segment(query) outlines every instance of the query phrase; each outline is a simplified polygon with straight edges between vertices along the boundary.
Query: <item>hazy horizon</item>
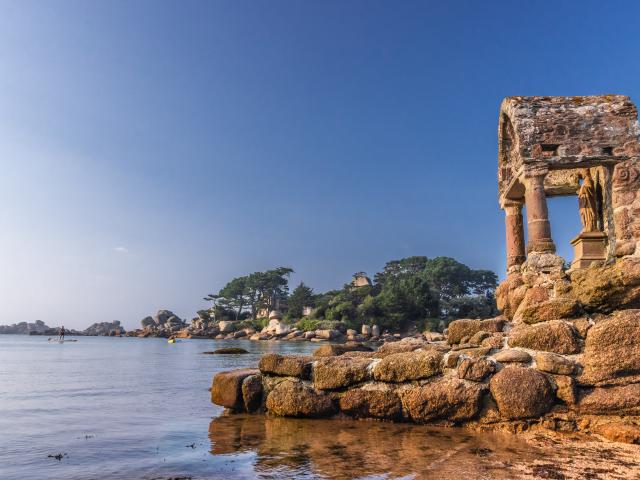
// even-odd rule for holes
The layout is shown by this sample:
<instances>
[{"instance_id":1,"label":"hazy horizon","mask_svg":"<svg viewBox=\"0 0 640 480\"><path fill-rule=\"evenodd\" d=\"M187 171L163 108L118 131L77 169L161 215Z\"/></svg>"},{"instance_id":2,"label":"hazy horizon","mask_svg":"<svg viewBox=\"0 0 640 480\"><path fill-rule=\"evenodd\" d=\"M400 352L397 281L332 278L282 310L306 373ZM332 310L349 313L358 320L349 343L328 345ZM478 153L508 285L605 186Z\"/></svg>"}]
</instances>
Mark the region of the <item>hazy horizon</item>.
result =
<instances>
[{"instance_id":1,"label":"hazy horizon","mask_svg":"<svg viewBox=\"0 0 640 480\"><path fill-rule=\"evenodd\" d=\"M387 261L413 255L450 256L474 268L492 269L502 277L505 269L503 214L497 203L497 129L501 98L514 95L583 95L620 92L640 102L637 23L640 6L631 3L563 2L544 8L541 3L409 2L158 2L2 1L0 24L0 86L0 228L2 325L39 319L52 326L83 329L93 322L120 320L127 330L138 326L141 319L164 307L187 319L206 306L202 297L219 289L233 277L278 266L293 267L292 287L301 280L319 292L341 287L355 271L378 272ZM552 232L562 256L572 257L568 240L580 230L575 198L550 200Z\"/></svg>"}]
</instances>

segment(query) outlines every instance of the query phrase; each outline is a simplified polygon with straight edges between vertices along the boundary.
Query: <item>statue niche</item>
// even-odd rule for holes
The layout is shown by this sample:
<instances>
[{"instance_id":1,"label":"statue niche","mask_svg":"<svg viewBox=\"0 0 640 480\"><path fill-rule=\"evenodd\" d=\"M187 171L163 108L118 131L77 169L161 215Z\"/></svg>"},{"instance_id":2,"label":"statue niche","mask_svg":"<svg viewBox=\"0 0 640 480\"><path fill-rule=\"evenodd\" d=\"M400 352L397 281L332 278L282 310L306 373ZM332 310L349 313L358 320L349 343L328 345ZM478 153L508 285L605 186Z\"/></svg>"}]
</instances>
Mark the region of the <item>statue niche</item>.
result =
<instances>
[{"instance_id":1,"label":"statue niche","mask_svg":"<svg viewBox=\"0 0 640 480\"><path fill-rule=\"evenodd\" d=\"M606 260L606 242L607 238L605 233L601 231L602 225L598 198L596 194L596 188L590 172L587 168L582 175L583 180L578 192L578 203L581 222L583 227L581 233L570 242L574 247L574 259L571 265L571 269L579 269L587 267L593 262Z\"/></svg>"},{"instance_id":2,"label":"statue niche","mask_svg":"<svg viewBox=\"0 0 640 480\"><path fill-rule=\"evenodd\" d=\"M578 201L581 221L583 226L582 232L581 233L598 231L598 212L595 188L589 170L587 170L578 193Z\"/></svg>"}]
</instances>

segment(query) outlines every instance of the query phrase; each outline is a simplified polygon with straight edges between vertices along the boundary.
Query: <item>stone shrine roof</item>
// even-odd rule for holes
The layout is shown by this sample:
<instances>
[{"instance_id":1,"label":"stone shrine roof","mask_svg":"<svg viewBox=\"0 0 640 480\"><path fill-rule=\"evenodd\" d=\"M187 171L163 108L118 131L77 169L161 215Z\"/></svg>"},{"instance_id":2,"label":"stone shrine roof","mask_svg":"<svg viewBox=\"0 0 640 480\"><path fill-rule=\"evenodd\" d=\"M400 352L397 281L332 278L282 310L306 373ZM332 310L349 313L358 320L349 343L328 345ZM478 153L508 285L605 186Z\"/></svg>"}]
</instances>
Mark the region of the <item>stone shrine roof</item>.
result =
<instances>
[{"instance_id":1,"label":"stone shrine roof","mask_svg":"<svg viewBox=\"0 0 640 480\"><path fill-rule=\"evenodd\" d=\"M528 97L518 96L504 98L500 108L499 133L499 191L502 196L519 175L525 164L539 165L550 169L583 167L606 163L612 164L640 155L639 139L640 133L637 116L637 108L627 95L598 95L565 97L533 96Z\"/></svg>"}]
</instances>

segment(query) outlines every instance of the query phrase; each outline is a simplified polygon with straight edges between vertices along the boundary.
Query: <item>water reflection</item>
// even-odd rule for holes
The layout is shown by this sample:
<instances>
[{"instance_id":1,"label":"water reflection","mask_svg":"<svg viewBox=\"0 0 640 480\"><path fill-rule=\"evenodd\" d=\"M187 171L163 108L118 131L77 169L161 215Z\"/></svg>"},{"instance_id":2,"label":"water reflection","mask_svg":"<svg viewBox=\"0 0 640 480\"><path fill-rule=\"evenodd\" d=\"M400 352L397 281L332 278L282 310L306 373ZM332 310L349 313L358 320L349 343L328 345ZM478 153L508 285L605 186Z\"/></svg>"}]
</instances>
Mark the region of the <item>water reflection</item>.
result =
<instances>
[{"instance_id":1,"label":"water reflection","mask_svg":"<svg viewBox=\"0 0 640 480\"><path fill-rule=\"evenodd\" d=\"M532 460L541 453L513 435L494 433L477 433L455 429L443 429L405 424L343 420L325 420L270 418L264 416L236 415L216 418L210 424L209 432L212 455L236 454L252 452L256 454L254 469L257 476L278 478L285 477L319 477L337 479L372 477L397 478L460 478L468 474L473 478L514 478L511 461L515 455L520 461Z\"/></svg>"}]
</instances>

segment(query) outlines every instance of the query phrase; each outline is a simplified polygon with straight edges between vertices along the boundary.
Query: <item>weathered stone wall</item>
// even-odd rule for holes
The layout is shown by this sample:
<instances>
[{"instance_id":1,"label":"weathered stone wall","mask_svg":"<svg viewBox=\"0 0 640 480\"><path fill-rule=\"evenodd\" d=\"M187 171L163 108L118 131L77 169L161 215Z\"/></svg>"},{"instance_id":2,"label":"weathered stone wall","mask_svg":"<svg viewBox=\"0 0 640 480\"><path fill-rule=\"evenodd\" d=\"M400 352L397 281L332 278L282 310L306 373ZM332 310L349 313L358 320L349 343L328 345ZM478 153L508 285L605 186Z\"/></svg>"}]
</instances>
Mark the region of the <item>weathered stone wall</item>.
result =
<instances>
[{"instance_id":1,"label":"weathered stone wall","mask_svg":"<svg viewBox=\"0 0 640 480\"><path fill-rule=\"evenodd\" d=\"M496 291L497 306L507 319L512 320L517 324L531 324L544 321L563 319L573 319L598 314L608 314L618 309L640 308L640 258L626 257L604 265L593 264L587 268L570 272L558 270L546 274L538 271L526 271L508 276L498 287Z\"/></svg>"},{"instance_id":2,"label":"weathered stone wall","mask_svg":"<svg viewBox=\"0 0 640 480\"><path fill-rule=\"evenodd\" d=\"M635 158L616 165L613 172L613 193L612 198L613 220L615 227L615 254L619 257L640 253L636 247L640 237L640 199L637 193L640 187L639 163Z\"/></svg>"},{"instance_id":3,"label":"weathered stone wall","mask_svg":"<svg viewBox=\"0 0 640 480\"><path fill-rule=\"evenodd\" d=\"M605 161L611 164L640 156L640 147L638 140L640 133L637 118L637 109L629 97L621 95L600 95L594 96L560 97L508 97L502 102L499 130L499 190L502 195L523 164L542 162L552 169L584 163Z\"/></svg>"},{"instance_id":4,"label":"weathered stone wall","mask_svg":"<svg viewBox=\"0 0 640 480\"><path fill-rule=\"evenodd\" d=\"M600 252L590 251L596 257L582 261L582 257L575 259L574 266L580 268L595 260L609 260L636 254L636 245L640 237L640 201L635 197L639 186L640 150L640 128L637 117L637 108L629 97L621 95L599 95L575 97L508 97L501 103L499 125L498 183L500 204L506 213L508 273L514 273L524 261L520 252L520 244L524 241L522 229L513 233L514 218L520 221L520 210L526 202L528 233L527 252L555 252L552 236L553 227L549 225L546 197L560 195L576 195L580 187L580 180L588 169L593 180L595 192L597 230L605 234ZM576 243L580 247L586 244L594 248L594 240L587 239Z\"/></svg>"},{"instance_id":5,"label":"weathered stone wall","mask_svg":"<svg viewBox=\"0 0 640 480\"><path fill-rule=\"evenodd\" d=\"M458 320L450 324L445 341L429 341L422 338L409 338L386 344L375 351L363 351L362 346L345 344L330 357L324 350L314 357L265 355L260 362L259 369L224 372L213 377L212 401L235 412L267 413L278 416L309 417L350 417L499 429L518 431L537 428L567 432L580 431L602 435L615 441L640 442L640 310L624 310L605 316L547 320L529 324L514 324L502 318L487 320Z\"/></svg>"}]
</instances>

